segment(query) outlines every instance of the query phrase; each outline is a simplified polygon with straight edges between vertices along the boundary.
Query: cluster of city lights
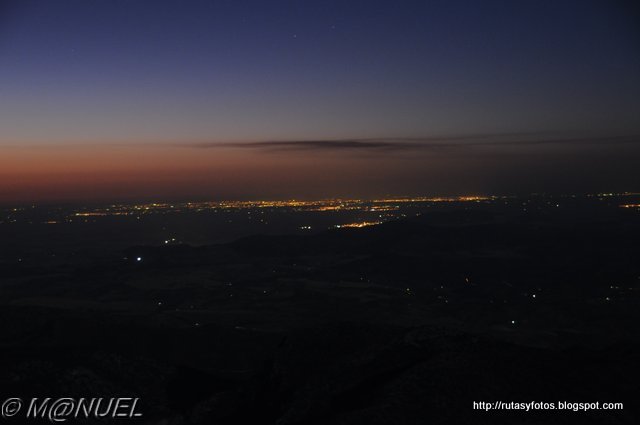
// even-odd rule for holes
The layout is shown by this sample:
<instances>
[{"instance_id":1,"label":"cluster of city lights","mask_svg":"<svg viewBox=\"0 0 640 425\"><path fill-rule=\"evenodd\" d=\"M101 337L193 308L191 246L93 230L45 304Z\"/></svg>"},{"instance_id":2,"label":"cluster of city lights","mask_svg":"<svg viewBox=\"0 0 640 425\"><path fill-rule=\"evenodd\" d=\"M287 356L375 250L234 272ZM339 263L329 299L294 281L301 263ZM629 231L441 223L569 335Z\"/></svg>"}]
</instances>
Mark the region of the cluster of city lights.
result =
<instances>
[{"instance_id":1,"label":"cluster of city lights","mask_svg":"<svg viewBox=\"0 0 640 425\"><path fill-rule=\"evenodd\" d=\"M466 202L478 202L494 200L500 197L470 196L461 196L457 197L441 197L389 198L365 200L359 199L336 199L314 200L310 201L300 200L269 201L265 200L251 201L215 201L176 203L116 204L105 207L77 210L72 213L72 217L90 217L121 216L189 211L194 212L209 211L251 209L262 209L267 208L272 209L285 208L303 211L329 212L334 211L362 211L375 212L394 211L400 209L400 204L417 203Z\"/></svg>"},{"instance_id":2,"label":"cluster of city lights","mask_svg":"<svg viewBox=\"0 0 640 425\"><path fill-rule=\"evenodd\" d=\"M383 223L380 221L365 221L363 222L359 222L344 224L335 225L334 227L337 228L358 228L376 225Z\"/></svg>"}]
</instances>

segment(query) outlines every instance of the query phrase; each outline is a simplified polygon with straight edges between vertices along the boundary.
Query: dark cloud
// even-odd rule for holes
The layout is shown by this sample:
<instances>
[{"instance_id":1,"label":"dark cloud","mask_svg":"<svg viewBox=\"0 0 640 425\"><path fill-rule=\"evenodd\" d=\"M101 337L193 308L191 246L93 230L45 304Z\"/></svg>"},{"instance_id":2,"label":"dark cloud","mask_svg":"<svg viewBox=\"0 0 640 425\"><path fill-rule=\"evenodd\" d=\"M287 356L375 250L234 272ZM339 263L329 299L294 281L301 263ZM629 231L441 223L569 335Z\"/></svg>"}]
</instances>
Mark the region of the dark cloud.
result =
<instances>
[{"instance_id":1,"label":"dark cloud","mask_svg":"<svg viewBox=\"0 0 640 425\"><path fill-rule=\"evenodd\" d=\"M129 147L136 146L159 148L218 149L238 149L272 151L345 151L381 153L412 151L456 151L486 147L525 148L539 145L587 147L592 146L617 147L640 145L640 135L628 135L590 136L579 137L574 136L551 135L547 133L497 133L436 137L408 137L324 139L272 140L241 142L204 141L200 142L183 142L105 143L97 143L101 146ZM64 143L53 146L67 147L93 146L89 143ZM12 145L0 145L4 148L22 148L26 146ZM52 146L48 144L28 145L31 148Z\"/></svg>"},{"instance_id":2,"label":"dark cloud","mask_svg":"<svg viewBox=\"0 0 640 425\"><path fill-rule=\"evenodd\" d=\"M574 137L540 137L540 133L512 133L510 134L473 135L443 137L401 138L344 139L308 140L275 140L248 142L223 143L219 142L207 142L175 145L187 147L207 149L228 148L275 150L292 150L325 151L343 150L380 152L426 150L458 149L462 148L511 146L509 147L544 145L605 145L636 144L640 143L640 136L636 135L626 136Z\"/></svg>"},{"instance_id":3,"label":"dark cloud","mask_svg":"<svg viewBox=\"0 0 640 425\"><path fill-rule=\"evenodd\" d=\"M207 148L230 147L249 149L271 149L294 150L378 150L382 151L415 149L417 143L399 139L342 139L338 140L298 140L264 141L241 143L206 143L192 144L188 146L199 148Z\"/></svg>"}]
</instances>

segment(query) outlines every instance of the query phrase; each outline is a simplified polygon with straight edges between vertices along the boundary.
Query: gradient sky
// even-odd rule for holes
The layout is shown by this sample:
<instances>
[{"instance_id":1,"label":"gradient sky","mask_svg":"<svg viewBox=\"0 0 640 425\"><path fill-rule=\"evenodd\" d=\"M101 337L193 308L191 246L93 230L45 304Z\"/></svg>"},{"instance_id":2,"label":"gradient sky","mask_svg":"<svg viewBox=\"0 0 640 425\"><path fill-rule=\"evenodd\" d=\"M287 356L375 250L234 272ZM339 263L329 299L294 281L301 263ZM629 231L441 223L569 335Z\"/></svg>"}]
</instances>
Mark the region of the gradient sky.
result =
<instances>
[{"instance_id":1,"label":"gradient sky","mask_svg":"<svg viewBox=\"0 0 640 425\"><path fill-rule=\"evenodd\" d=\"M540 191L640 190L640 14L630 1L287 1L0 0L0 202L87 200L365 196L392 194L505 193Z\"/></svg>"}]
</instances>

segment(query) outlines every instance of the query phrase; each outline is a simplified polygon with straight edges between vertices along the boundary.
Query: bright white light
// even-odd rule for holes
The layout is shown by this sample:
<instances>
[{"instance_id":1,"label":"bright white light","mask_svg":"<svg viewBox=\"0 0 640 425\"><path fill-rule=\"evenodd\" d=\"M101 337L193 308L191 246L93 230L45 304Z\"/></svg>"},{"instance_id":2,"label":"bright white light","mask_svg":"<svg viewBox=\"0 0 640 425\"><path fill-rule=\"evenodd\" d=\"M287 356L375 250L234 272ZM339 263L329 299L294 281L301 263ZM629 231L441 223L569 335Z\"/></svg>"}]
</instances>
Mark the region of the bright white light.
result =
<instances>
[{"instance_id":1,"label":"bright white light","mask_svg":"<svg viewBox=\"0 0 640 425\"><path fill-rule=\"evenodd\" d=\"M141 262L142 261L142 257L137 257L136 260L137 262Z\"/></svg>"}]
</instances>

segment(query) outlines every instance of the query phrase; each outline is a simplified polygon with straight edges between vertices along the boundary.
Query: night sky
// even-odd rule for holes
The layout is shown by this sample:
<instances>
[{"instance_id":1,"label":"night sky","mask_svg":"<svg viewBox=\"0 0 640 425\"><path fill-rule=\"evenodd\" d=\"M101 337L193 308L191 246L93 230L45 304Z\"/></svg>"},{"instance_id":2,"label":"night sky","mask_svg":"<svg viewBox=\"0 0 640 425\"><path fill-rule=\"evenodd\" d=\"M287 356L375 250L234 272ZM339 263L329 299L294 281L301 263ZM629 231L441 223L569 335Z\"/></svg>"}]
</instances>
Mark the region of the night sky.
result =
<instances>
[{"instance_id":1,"label":"night sky","mask_svg":"<svg viewBox=\"0 0 640 425\"><path fill-rule=\"evenodd\" d=\"M285 1L0 0L0 202L32 202L69 200L306 198L344 196L519 193L537 192L640 191L640 19L632 1Z\"/></svg>"}]
</instances>

